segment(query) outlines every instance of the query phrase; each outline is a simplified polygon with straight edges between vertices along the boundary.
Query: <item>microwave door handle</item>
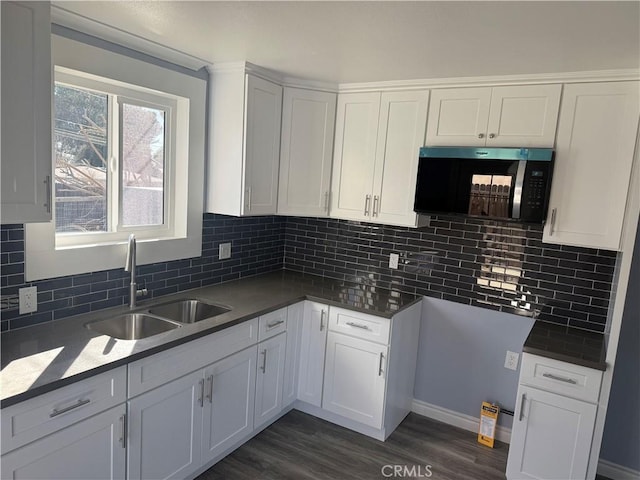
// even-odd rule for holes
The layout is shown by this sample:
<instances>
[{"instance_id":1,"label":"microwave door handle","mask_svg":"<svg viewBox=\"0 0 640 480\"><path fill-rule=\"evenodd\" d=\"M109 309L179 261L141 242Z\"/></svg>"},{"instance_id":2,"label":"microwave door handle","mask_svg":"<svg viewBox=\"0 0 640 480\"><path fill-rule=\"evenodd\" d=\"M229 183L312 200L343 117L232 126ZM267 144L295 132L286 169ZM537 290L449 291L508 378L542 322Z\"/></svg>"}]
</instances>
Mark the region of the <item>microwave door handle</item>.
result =
<instances>
[{"instance_id":1,"label":"microwave door handle","mask_svg":"<svg viewBox=\"0 0 640 480\"><path fill-rule=\"evenodd\" d=\"M514 188L513 205L511 218L516 219L521 219L521 214L522 197L527 161L525 160L520 160L518 164Z\"/></svg>"}]
</instances>

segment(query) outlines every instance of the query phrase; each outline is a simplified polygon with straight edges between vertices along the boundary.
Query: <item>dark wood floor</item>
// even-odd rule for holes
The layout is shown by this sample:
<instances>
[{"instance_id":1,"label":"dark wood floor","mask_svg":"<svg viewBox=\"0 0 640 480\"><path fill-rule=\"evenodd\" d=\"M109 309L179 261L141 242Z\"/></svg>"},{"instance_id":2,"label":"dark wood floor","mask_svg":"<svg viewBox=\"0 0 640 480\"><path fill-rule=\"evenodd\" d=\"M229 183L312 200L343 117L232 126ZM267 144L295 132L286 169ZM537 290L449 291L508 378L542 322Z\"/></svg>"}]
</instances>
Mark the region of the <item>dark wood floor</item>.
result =
<instances>
[{"instance_id":1,"label":"dark wood floor","mask_svg":"<svg viewBox=\"0 0 640 480\"><path fill-rule=\"evenodd\" d=\"M317 479L326 480L402 478L428 478L440 480L504 480L508 445L498 442L493 449L478 444L475 433L450 426L412 413L385 442L378 441L297 411L292 411L204 473L196 480L291 479ZM402 475L393 476L393 465L400 465Z\"/></svg>"}]
</instances>

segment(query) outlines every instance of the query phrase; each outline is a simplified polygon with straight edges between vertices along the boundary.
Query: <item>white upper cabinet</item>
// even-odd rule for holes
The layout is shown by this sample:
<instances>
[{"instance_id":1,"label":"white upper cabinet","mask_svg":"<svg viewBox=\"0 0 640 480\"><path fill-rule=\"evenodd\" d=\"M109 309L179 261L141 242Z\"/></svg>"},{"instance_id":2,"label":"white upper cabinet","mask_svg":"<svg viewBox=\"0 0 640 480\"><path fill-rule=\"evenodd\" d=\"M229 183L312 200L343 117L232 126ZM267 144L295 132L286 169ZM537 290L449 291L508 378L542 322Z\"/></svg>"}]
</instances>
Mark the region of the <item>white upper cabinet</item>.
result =
<instances>
[{"instance_id":1,"label":"white upper cabinet","mask_svg":"<svg viewBox=\"0 0 640 480\"><path fill-rule=\"evenodd\" d=\"M640 108L639 99L639 82L610 82L606 83L573 84L565 86L558 128L555 162L548 217L543 234L543 242L617 250L619 246L636 141Z\"/></svg>"},{"instance_id":2,"label":"white upper cabinet","mask_svg":"<svg viewBox=\"0 0 640 480\"><path fill-rule=\"evenodd\" d=\"M542 147L552 148L554 143L562 85L526 85L493 87L438 89L432 91L427 128L426 144L430 146Z\"/></svg>"},{"instance_id":3,"label":"white upper cabinet","mask_svg":"<svg viewBox=\"0 0 640 480\"><path fill-rule=\"evenodd\" d=\"M1 2L1 9L1 96L2 138L0 162L1 180L1 220L3 224L14 223L43 222L52 220L52 124L51 120L52 86L50 34L50 7L48 2Z\"/></svg>"},{"instance_id":4,"label":"white upper cabinet","mask_svg":"<svg viewBox=\"0 0 640 480\"><path fill-rule=\"evenodd\" d=\"M277 206L277 189L280 149L280 135L282 104L282 86L245 72L245 66L239 68L213 68L211 72L211 103L209 147L206 212L238 216L275 214Z\"/></svg>"},{"instance_id":5,"label":"white upper cabinet","mask_svg":"<svg viewBox=\"0 0 640 480\"><path fill-rule=\"evenodd\" d=\"M278 186L278 215L327 216L329 212L329 200L336 104L336 94L297 88L285 87L283 97L282 132L279 181Z\"/></svg>"},{"instance_id":6,"label":"white upper cabinet","mask_svg":"<svg viewBox=\"0 0 640 480\"><path fill-rule=\"evenodd\" d=\"M339 95L338 99L330 216L340 218L416 227L417 217L413 209L419 150L423 143L429 95L428 91L420 91L373 93L352 93Z\"/></svg>"}]
</instances>

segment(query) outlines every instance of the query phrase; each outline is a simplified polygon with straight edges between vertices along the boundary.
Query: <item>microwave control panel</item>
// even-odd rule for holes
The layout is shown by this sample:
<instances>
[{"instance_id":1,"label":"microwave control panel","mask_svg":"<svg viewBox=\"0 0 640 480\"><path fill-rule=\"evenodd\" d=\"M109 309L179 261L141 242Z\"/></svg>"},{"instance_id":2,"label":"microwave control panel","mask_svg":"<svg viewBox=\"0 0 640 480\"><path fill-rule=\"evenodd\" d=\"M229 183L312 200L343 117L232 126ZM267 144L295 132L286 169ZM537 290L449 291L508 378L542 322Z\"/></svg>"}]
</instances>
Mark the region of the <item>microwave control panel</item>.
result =
<instances>
[{"instance_id":1,"label":"microwave control panel","mask_svg":"<svg viewBox=\"0 0 640 480\"><path fill-rule=\"evenodd\" d=\"M526 168L521 201L521 218L535 222L542 222L546 217L548 205L548 199L551 181L552 170L553 162L546 161L542 162L534 161L528 161Z\"/></svg>"}]
</instances>

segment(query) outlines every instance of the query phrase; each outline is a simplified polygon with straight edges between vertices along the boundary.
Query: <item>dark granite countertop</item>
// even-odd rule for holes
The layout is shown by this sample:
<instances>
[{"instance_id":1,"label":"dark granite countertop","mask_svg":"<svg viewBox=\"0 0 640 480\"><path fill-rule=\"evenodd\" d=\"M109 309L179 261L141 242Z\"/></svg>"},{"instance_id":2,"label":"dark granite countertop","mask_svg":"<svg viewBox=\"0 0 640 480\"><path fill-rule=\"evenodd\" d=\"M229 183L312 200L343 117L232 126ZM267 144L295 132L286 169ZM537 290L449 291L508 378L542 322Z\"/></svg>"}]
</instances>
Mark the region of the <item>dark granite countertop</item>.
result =
<instances>
[{"instance_id":1,"label":"dark granite countertop","mask_svg":"<svg viewBox=\"0 0 640 480\"><path fill-rule=\"evenodd\" d=\"M285 270L179 293L140 303L140 309L151 304L183 298L197 298L233 307L231 311L210 319L192 324L186 324L174 330L140 340L119 340L84 328L86 322L110 317L128 311L126 306L119 307L7 332L1 334L0 406L5 407L88 377L212 333L263 314L306 299L391 318L397 312L419 301L422 297L361 284L347 282L291 272Z\"/></svg>"},{"instance_id":2,"label":"dark granite countertop","mask_svg":"<svg viewBox=\"0 0 640 480\"><path fill-rule=\"evenodd\" d=\"M558 325L541 321L536 321L523 346L523 351L529 353L575 364L604 371L606 370L606 337L602 334L565 326Z\"/></svg>"}]
</instances>

